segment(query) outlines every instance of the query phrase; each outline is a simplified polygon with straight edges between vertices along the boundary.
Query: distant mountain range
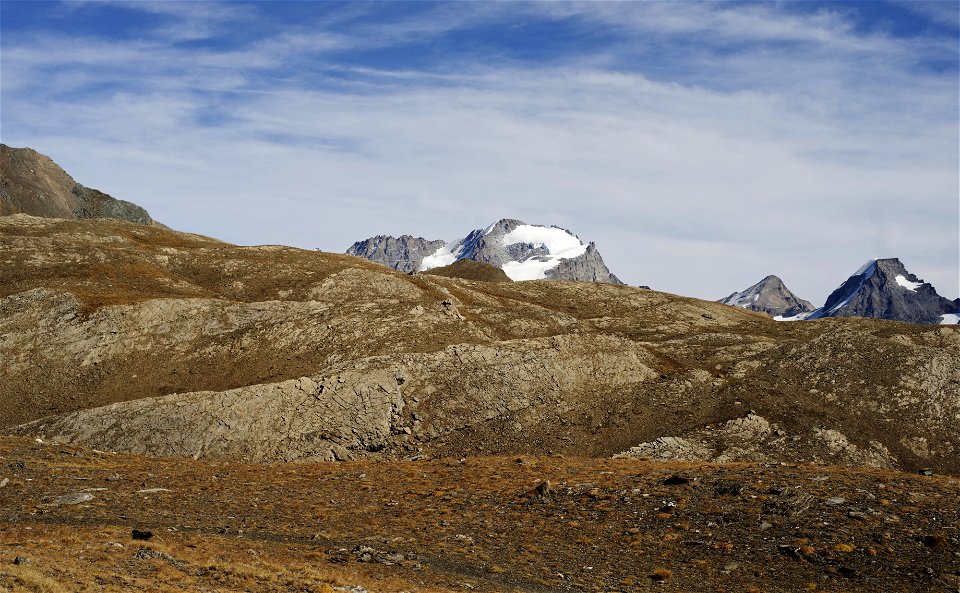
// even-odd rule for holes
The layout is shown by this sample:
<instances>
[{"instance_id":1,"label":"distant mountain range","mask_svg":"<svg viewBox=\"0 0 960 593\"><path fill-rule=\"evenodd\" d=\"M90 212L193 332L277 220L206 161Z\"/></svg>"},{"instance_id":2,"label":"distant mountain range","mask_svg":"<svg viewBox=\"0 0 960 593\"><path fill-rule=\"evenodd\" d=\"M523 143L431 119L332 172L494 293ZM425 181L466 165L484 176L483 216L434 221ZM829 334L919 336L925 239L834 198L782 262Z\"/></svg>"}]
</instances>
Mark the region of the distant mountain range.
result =
<instances>
[{"instance_id":1,"label":"distant mountain range","mask_svg":"<svg viewBox=\"0 0 960 593\"><path fill-rule=\"evenodd\" d=\"M518 281L543 279L585 281L623 284L606 266L594 243L585 243L568 230L553 226L532 225L516 219L502 219L484 228L473 230L461 239L450 242L426 239L409 235L398 237L380 235L353 244L346 253L368 259L397 270L409 272L424 271L449 265L459 260L471 260L492 265L502 269L510 279Z\"/></svg>"},{"instance_id":2,"label":"distant mountain range","mask_svg":"<svg viewBox=\"0 0 960 593\"><path fill-rule=\"evenodd\" d=\"M410 272L433 270L438 274L482 280L568 280L623 284L606 266L594 243L585 243L570 231L559 227L528 224L516 219L502 219L485 228L473 230L461 239L449 242L405 235L397 237L379 235L354 244L346 252L401 271ZM898 258L870 260L838 287L819 308L793 294L777 276L768 276L753 286L720 300L724 304L767 314L779 320L818 319L828 317L867 317L926 324L960 324L960 298L952 301L939 295L933 286L908 271ZM49 158L29 148L14 148L0 143L0 216L18 214L65 219L110 218L146 225L161 226L140 206L81 185Z\"/></svg>"},{"instance_id":3,"label":"distant mountain range","mask_svg":"<svg viewBox=\"0 0 960 593\"><path fill-rule=\"evenodd\" d=\"M778 319L787 321L831 317L867 317L926 324L960 324L960 298L952 301L939 295L932 286L908 271L898 258L868 260L832 293L822 307L815 308L807 301L800 299L786 288L777 276L768 276L760 282L741 292L734 293L718 302L754 311L766 313Z\"/></svg>"}]
</instances>

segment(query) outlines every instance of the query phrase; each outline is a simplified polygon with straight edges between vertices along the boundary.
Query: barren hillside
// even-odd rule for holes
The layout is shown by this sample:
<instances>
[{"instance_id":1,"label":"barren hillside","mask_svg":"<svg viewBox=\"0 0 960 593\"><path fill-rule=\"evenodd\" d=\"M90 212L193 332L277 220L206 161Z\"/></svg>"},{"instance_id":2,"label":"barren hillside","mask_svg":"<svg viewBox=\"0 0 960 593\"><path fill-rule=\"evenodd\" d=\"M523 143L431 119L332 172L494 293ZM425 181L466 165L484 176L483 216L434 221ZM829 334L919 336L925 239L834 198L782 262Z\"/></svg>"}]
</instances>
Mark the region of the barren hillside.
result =
<instances>
[{"instance_id":1,"label":"barren hillside","mask_svg":"<svg viewBox=\"0 0 960 593\"><path fill-rule=\"evenodd\" d=\"M960 588L959 482L951 477L909 475L890 470L771 464L707 464L578 458L494 457L405 462L247 464L135 457L20 439L0 438L0 474L5 478L0 497L0 590L36 593L158 591L365 593L411 591L598 591L683 593L815 591L876 593L952 592Z\"/></svg>"},{"instance_id":2,"label":"barren hillside","mask_svg":"<svg viewBox=\"0 0 960 593\"><path fill-rule=\"evenodd\" d=\"M193 235L113 220L68 221L19 215L0 218L0 387L5 400L0 419L7 431L138 453L264 460L433 457L486 454L553 453L608 456L619 453L670 459L809 461L960 473L960 332L956 329L857 319L784 324L725 305L624 286L569 282L495 283L399 272L353 257L272 246L240 247Z\"/></svg>"}]
</instances>

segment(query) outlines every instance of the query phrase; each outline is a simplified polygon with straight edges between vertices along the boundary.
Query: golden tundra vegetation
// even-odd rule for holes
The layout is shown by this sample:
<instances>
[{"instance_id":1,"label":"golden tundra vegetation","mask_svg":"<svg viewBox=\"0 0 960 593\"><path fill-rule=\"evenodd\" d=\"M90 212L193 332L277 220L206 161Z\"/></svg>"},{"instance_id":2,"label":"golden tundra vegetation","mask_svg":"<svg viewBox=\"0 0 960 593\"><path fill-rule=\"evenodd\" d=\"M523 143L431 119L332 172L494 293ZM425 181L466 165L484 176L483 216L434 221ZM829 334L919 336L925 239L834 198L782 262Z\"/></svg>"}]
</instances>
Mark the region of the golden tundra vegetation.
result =
<instances>
[{"instance_id":1,"label":"golden tundra vegetation","mask_svg":"<svg viewBox=\"0 0 960 593\"><path fill-rule=\"evenodd\" d=\"M432 274L404 274L354 257L276 246L241 247L152 225L105 219L71 220L18 215L0 216L0 398L0 586L7 591L711 591L958 591L960 573L960 330L847 317L789 324L720 304L627 286L553 281L507 282L494 270L463 264Z\"/></svg>"}]
</instances>

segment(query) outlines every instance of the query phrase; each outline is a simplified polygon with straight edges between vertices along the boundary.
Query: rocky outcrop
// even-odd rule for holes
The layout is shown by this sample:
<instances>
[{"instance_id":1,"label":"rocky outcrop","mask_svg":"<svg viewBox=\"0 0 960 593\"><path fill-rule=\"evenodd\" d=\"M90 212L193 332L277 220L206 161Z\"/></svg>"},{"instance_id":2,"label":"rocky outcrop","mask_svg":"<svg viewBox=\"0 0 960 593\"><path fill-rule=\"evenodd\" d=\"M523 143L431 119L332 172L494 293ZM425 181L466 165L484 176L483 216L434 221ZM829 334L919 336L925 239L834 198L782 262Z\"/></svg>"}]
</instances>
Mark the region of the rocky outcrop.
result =
<instances>
[{"instance_id":1,"label":"rocky outcrop","mask_svg":"<svg viewBox=\"0 0 960 593\"><path fill-rule=\"evenodd\" d=\"M433 253L445 244L442 240L428 240L421 237L414 237L410 235L403 235L398 238L390 236L378 235L378 236L354 243L346 252L349 255L361 257L399 271L406 272L416 271L423 258Z\"/></svg>"},{"instance_id":2,"label":"rocky outcrop","mask_svg":"<svg viewBox=\"0 0 960 593\"><path fill-rule=\"evenodd\" d=\"M727 297L718 301L724 304L763 313L776 317L794 317L814 311L815 307L807 301L799 298L786 287L780 278L774 275L770 275L754 285L740 292L733 293Z\"/></svg>"},{"instance_id":3,"label":"rocky outcrop","mask_svg":"<svg viewBox=\"0 0 960 593\"><path fill-rule=\"evenodd\" d=\"M30 423L14 429L17 434L37 435L104 448L156 455L207 457L228 456L257 461L306 459L346 459L380 453L393 456L406 454L489 422L509 423L511 431L519 432L544 420L583 406L571 396L586 389L628 389L656 376L651 356L617 339L564 337L487 346L452 346L439 352L375 357L333 367L321 375L218 392L197 392L123 402ZM569 366L571 358L590 363L595 371L588 378Z\"/></svg>"},{"instance_id":4,"label":"rocky outcrop","mask_svg":"<svg viewBox=\"0 0 960 593\"><path fill-rule=\"evenodd\" d=\"M122 200L116 199L100 191L77 184L70 191L77 196L79 201L72 214L78 219L95 218L111 218L146 225L155 223L146 210L135 204Z\"/></svg>"},{"instance_id":5,"label":"rocky outcrop","mask_svg":"<svg viewBox=\"0 0 960 593\"><path fill-rule=\"evenodd\" d=\"M748 415L715 425L711 425L682 435L661 437L653 441L640 444L614 456L618 458L641 458L662 460L724 462L824 462L834 465L862 466L890 468L897 466L897 460L882 443L873 439L861 447L853 443L840 431L815 426L799 434L788 434L781 426L753 413Z\"/></svg>"},{"instance_id":6,"label":"rocky outcrop","mask_svg":"<svg viewBox=\"0 0 960 593\"><path fill-rule=\"evenodd\" d=\"M561 260L557 266L546 271L546 278L556 280L572 280L609 283L616 284L624 284L607 268L593 242L589 242L584 253L576 257Z\"/></svg>"},{"instance_id":7,"label":"rocky outcrop","mask_svg":"<svg viewBox=\"0 0 960 593\"><path fill-rule=\"evenodd\" d=\"M25 214L35 216L70 219L111 218L147 225L154 223L147 211L133 203L116 199L100 191L86 187L78 183L49 158L29 148L13 148L0 143L0 215Z\"/></svg>"},{"instance_id":8,"label":"rocky outcrop","mask_svg":"<svg viewBox=\"0 0 960 593\"><path fill-rule=\"evenodd\" d=\"M450 265L461 260L472 260L501 268L511 280L527 280L540 279L585 281L623 284L606 267L594 243L585 244L569 231L561 228L527 224L516 219L503 219L485 228L473 230L463 239L447 243L416 238L406 235L399 238L380 236L356 243L346 253L357 255L402 271L427 270Z\"/></svg>"},{"instance_id":9,"label":"rocky outcrop","mask_svg":"<svg viewBox=\"0 0 960 593\"><path fill-rule=\"evenodd\" d=\"M355 451L371 452L384 449L403 411L403 400L400 393L403 373L382 372L311 378L304 377L273 384L260 385L219 392L201 392L138 400L82 411L53 420L29 424L18 429L21 434L54 435L60 439L141 454L193 457L230 457L258 461L303 459L336 460L352 459Z\"/></svg>"},{"instance_id":10,"label":"rocky outcrop","mask_svg":"<svg viewBox=\"0 0 960 593\"><path fill-rule=\"evenodd\" d=\"M869 317L914 323L939 324L944 321L943 316L960 312L955 303L937 294L933 286L910 273L897 258L870 260L849 278L829 296L824 306L811 313L808 319L817 319L827 317Z\"/></svg>"}]
</instances>

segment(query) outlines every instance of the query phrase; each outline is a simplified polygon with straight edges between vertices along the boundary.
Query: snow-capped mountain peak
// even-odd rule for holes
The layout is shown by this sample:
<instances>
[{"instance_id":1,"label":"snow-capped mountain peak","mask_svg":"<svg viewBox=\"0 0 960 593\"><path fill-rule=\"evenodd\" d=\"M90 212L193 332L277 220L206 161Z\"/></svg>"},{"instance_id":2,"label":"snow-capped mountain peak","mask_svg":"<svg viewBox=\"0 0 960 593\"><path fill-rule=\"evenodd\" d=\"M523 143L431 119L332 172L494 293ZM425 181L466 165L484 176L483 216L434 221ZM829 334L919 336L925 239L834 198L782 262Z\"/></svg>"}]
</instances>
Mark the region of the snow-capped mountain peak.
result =
<instances>
[{"instance_id":1,"label":"snow-capped mountain peak","mask_svg":"<svg viewBox=\"0 0 960 593\"><path fill-rule=\"evenodd\" d=\"M585 243L568 230L553 226L531 225L515 219L502 219L484 228L472 231L464 238L449 242L428 242L437 246L431 251L423 252L420 248L428 243L420 238L417 250L400 250L415 256L403 263L408 271L424 271L449 265L461 259L470 259L500 267L513 281L542 279L580 280L621 283L606 267L593 243ZM347 253L378 261L386 257L375 249L368 249L368 241L355 243ZM385 258L394 261L395 253Z\"/></svg>"},{"instance_id":2,"label":"snow-capped mountain peak","mask_svg":"<svg viewBox=\"0 0 960 593\"><path fill-rule=\"evenodd\" d=\"M932 286L909 272L898 258L870 259L829 296L825 304L810 315L809 319L852 316L871 317L919 323L944 323L948 316L958 313L956 304L938 295Z\"/></svg>"}]
</instances>

